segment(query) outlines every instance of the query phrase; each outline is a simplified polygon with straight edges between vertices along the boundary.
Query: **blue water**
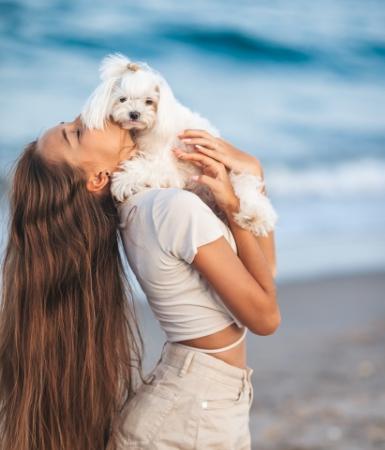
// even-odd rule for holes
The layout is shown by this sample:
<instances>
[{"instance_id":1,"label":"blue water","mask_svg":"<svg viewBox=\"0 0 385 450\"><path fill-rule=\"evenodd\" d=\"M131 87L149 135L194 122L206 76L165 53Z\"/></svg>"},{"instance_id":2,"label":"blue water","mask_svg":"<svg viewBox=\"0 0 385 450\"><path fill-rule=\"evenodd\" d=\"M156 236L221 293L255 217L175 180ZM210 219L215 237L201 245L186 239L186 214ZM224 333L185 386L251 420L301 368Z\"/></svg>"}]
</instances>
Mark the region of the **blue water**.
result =
<instances>
[{"instance_id":1,"label":"blue water","mask_svg":"<svg viewBox=\"0 0 385 450\"><path fill-rule=\"evenodd\" d=\"M234 2L219 0L183 2L177 0L129 1L14 1L0 1L1 96L0 139L0 160L3 179L24 144L58 121L73 119L98 81L97 69L100 59L110 52L119 51L134 59L146 61L164 74L180 100L209 118L232 143L259 157L264 167L268 191L280 217L276 232L279 279L300 278L328 273L385 268L385 1L253 1L241 0Z\"/></svg>"}]
</instances>

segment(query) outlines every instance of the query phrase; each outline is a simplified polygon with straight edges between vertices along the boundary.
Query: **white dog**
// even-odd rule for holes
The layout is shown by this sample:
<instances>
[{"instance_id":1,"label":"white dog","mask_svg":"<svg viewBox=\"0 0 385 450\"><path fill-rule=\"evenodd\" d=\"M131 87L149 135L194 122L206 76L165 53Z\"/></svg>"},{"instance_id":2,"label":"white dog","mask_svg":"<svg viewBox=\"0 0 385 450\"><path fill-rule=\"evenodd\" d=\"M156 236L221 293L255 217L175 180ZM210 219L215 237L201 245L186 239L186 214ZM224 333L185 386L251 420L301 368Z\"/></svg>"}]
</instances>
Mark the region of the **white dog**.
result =
<instances>
[{"instance_id":1,"label":"white dog","mask_svg":"<svg viewBox=\"0 0 385 450\"><path fill-rule=\"evenodd\" d=\"M88 99L81 114L83 121L87 127L102 129L107 119L111 118L125 128L130 130L137 146L138 150L135 156L121 164L121 171L114 172L112 176L111 191L117 201L122 202L135 193L149 187L177 187L193 191L201 197L221 219L225 220L223 213L219 210L209 189L204 185L191 181L191 176L202 172L195 165L178 159L171 150L176 147L182 148L186 151L192 151L191 147L182 143L177 136L186 129L203 129L215 136L219 136L218 130L212 126L208 120L179 103L165 79L157 72L144 63L134 63L121 54L112 54L103 59L100 69L102 82ZM278 217L268 198L259 192L263 181L255 175L230 171L230 177L236 194L240 200L240 211L233 216L237 223L257 235L265 236L274 228Z\"/></svg>"}]
</instances>

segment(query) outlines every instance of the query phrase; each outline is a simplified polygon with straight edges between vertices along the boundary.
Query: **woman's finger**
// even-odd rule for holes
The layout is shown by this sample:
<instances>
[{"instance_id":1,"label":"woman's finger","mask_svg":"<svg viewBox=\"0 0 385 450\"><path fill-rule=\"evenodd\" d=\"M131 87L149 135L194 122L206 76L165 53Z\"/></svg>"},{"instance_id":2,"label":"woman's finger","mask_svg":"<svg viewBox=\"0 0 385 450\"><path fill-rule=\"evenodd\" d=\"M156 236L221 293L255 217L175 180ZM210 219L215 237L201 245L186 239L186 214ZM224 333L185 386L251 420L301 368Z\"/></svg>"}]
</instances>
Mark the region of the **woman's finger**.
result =
<instances>
[{"instance_id":1,"label":"woman's finger","mask_svg":"<svg viewBox=\"0 0 385 450\"><path fill-rule=\"evenodd\" d=\"M224 166L220 162L201 153L197 153L191 152L192 153L178 151L176 148L175 152L176 156L181 159L184 160L198 161L202 163L203 165L219 171Z\"/></svg>"},{"instance_id":2,"label":"woman's finger","mask_svg":"<svg viewBox=\"0 0 385 450\"><path fill-rule=\"evenodd\" d=\"M194 163L199 162L202 172L214 178L216 178L227 169L222 164L204 155L197 153L186 153L180 152L176 155L180 159L186 161L190 163Z\"/></svg>"},{"instance_id":3,"label":"woman's finger","mask_svg":"<svg viewBox=\"0 0 385 450\"><path fill-rule=\"evenodd\" d=\"M198 152L204 153L206 155L214 159L215 159L225 165L226 167L231 168L231 162L229 159L228 155L219 152L205 147L198 144L194 146Z\"/></svg>"},{"instance_id":4,"label":"woman's finger","mask_svg":"<svg viewBox=\"0 0 385 450\"><path fill-rule=\"evenodd\" d=\"M203 174L201 175L195 175L191 177L192 180L202 184L206 185L213 191L218 188L218 181L210 176Z\"/></svg>"},{"instance_id":5,"label":"woman's finger","mask_svg":"<svg viewBox=\"0 0 385 450\"><path fill-rule=\"evenodd\" d=\"M179 137L191 138L196 137L201 137L210 139L215 137L208 132L209 131L198 129L187 129L180 133Z\"/></svg>"},{"instance_id":6,"label":"woman's finger","mask_svg":"<svg viewBox=\"0 0 385 450\"><path fill-rule=\"evenodd\" d=\"M200 145L218 152L219 148L215 140L216 139L212 139L201 137L197 137L195 138L182 138L181 141L186 144L191 145Z\"/></svg>"},{"instance_id":7,"label":"woman's finger","mask_svg":"<svg viewBox=\"0 0 385 450\"><path fill-rule=\"evenodd\" d=\"M204 164L200 163L202 162L196 161L191 160L189 161L188 162L193 164L202 169L205 168Z\"/></svg>"}]
</instances>

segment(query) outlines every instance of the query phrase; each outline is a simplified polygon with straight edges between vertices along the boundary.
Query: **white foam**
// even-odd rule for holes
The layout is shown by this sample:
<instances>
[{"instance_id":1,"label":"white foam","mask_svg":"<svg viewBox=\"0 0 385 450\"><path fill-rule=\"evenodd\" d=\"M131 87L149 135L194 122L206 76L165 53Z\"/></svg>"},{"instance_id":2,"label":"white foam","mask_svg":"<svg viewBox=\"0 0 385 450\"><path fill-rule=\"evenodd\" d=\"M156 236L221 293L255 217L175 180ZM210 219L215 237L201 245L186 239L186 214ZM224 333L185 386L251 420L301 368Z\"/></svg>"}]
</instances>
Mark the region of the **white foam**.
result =
<instances>
[{"instance_id":1,"label":"white foam","mask_svg":"<svg viewBox=\"0 0 385 450\"><path fill-rule=\"evenodd\" d=\"M385 195L385 161L373 158L362 158L358 159L342 162L333 166L311 167L307 169L302 168L294 169L282 166L278 167L273 167L265 171L266 183L270 194L277 198L310 196L334 198L348 196Z\"/></svg>"}]
</instances>

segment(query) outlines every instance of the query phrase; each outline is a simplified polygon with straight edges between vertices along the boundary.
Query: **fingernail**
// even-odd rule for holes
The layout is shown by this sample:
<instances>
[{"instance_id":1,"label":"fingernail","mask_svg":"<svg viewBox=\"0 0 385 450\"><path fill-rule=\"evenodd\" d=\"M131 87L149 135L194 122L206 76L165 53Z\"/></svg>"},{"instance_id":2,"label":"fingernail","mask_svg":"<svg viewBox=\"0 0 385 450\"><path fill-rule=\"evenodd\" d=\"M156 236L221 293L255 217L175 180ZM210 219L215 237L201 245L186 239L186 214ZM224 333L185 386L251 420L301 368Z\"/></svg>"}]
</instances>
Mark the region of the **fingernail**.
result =
<instances>
[{"instance_id":1,"label":"fingernail","mask_svg":"<svg viewBox=\"0 0 385 450\"><path fill-rule=\"evenodd\" d=\"M189 138L182 138L183 141L189 143L187 142L191 142L191 139Z\"/></svg>"},{"instance_id":2,"label":"fingernail","mask_svg":"<svg viewBox=\"0 0 385 450\"><path fill-rule=\"evenodd\" d=\"M190 177L191 180L196 181L200 178L199 177L198 175L194 175Z\"/></svg>"}]
</instances>

